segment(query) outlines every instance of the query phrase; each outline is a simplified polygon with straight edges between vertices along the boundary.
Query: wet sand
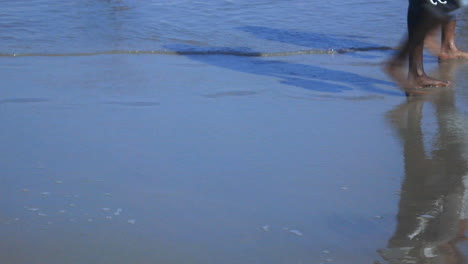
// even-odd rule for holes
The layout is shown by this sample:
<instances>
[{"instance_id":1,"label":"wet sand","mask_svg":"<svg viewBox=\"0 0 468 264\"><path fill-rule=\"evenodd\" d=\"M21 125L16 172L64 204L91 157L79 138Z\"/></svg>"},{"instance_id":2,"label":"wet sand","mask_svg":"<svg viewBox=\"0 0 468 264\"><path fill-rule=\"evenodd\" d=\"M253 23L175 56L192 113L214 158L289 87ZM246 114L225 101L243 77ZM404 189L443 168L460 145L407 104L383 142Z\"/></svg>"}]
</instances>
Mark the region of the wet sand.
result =
<instances>
[{"instance_id":1,"label":"wet sand","mask_svg":"<svg viewBox=\"0 0 468 264\"><path fill-rule=\"evenodd\" d=\"M35 263L61 264L100 263L364 263L395 261L395 248L424 250L430 246L433 254L441 258L447 255L440 248L456 237L464 195L463 178L467 173L466 120L468 93L468 64L455 62L439 65L432 59L426 63L433 75L453 79L456 85L423 98L407 100L380 70L381 52L360 52L336 55L306 55L265 58L225 56L113 55L81 57L42 57L2 58L0 62L2 89L0 100L1 192L4 198L0 202L0 263L14 264ZM459 242L460 253L468 253L467 243ZM432 210L437 202L450 209ZM427 218L427 225L421 225L420 217ZM422 260L428 255L413 253Z\"/></svg>"}]
</instances>

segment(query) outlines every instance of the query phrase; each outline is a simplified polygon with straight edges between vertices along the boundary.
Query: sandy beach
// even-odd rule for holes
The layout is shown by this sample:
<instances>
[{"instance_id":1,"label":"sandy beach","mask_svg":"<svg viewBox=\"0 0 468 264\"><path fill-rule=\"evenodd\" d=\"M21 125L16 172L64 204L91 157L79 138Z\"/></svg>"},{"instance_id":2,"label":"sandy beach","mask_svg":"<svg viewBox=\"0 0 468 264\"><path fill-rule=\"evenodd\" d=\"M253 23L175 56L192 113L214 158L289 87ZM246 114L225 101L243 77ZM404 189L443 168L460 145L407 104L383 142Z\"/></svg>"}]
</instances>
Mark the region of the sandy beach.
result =
<instances>
[{"instance_id":1,"label":"sandy beach","mask_svg":"<svg viewBox=\"0 0 468 264\"><path fill-rule=\"evenodd\" d=\"M408 100L388 80L376 63L350 55L295 56L276 58L246 58L217 56L110 55L83 57L34 57L2 59L2 80L10 85L4 88L1 102L2 180L1 191L8 199L1 201L1 263L34 263L38 260L49 263L368 263L380 259L377 250L385 248L395 229L402 182L405 178L404 134L398 136L398 128L387 117ZM441 66L439 72L448 67L457 85L442 92L456 97L457 113L466 115L466 64L456 62ZM436 136L438 126L430 105L436 93L425 100L422 134ZM288 67L308 71L318 70L317 78L311 78L287 71ZM244 70L219 66L215 61L231 61ZM330 84L341 91L334 93L320 90ZM292 85L284 80L300 79L299 85ZM300 87L307 81L315 82L317 86ZM278 74L278 68L285 69L283 76ZM342 75L351 76L346 83Z\"/></svg>"}]
</instances>

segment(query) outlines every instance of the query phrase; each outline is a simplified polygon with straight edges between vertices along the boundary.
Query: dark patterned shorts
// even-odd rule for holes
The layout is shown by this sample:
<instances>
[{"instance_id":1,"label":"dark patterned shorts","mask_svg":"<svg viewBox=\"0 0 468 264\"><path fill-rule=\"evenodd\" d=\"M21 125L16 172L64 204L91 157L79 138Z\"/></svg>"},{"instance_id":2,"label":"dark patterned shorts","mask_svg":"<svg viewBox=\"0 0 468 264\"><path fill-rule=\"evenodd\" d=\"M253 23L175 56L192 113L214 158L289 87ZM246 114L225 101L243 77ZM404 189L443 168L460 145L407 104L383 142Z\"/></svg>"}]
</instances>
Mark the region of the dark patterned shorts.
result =
<instances>
[{"instance_id":1,"label":"dark patterned shorts","mask_svg":"<svg viewBox=\"0 0 468 264\"><path fill-rule=\"evenodd\" d=\"M439 18L446 19L453 19L454 17L453 12L461 7L461 0L409 0L410 4L410 8L414 8L422 10L423 9L429 10L432 14Z\"/></svg>"}]
</instances>

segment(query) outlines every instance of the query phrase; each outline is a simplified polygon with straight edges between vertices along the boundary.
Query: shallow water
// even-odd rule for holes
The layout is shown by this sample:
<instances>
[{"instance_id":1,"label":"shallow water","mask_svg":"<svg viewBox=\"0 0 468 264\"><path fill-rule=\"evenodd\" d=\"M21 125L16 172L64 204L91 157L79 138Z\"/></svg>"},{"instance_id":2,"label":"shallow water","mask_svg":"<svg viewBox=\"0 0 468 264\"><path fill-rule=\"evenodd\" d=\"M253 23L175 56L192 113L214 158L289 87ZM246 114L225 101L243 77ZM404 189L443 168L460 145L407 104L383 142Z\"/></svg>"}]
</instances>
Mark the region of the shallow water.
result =
<instances>
[{"instance_id":1,"label":"shallow water","mask_svg":"<svg viewBox=\"0 0 468 264\"><path fill-rule=\"evenodd\" d=\"M439 63L433 58L426 56L426 68L431 75L454 81L455 85L421 98L408 100L380 70L380 64L390 53L385 47L394 47L403 35L406 5L399 2L332 1L325 5L299 1L36 1L3 1L0 11L0 78L3 84L0 99L0 192L5 198L0 201L0 263L13 264L36 263L343 263L420 263L428 261L443 263L468 254L468 243L454 239L464 228L465 185L467 172L467 63L460 62ZM466 47L466 15L460 17L458 42Z\"/></svg>"},{"instance_id":2,"label":"shallow water","mask_svg":"<svg viewBox=\"0 0 468 264\"><path fill-rule=\"evenodd\" d=\"M404 14L406 6L396 1L382 1L370 3L358 0L330 1L325 4L306 1L239 1L233 0L211 1L188 1L184 0L168 1L120 1L116 0L82 1L57 1L45 0L23 1L3 1L0 12L1 46L0 52L8 54L37 53L49 53L99 52L113 50L164 50L164 46L170 44L188 44L205 47L246 48L262 52L287 51L305 49L332 49L368 46L385 46L396 44L404 29Z\"/></svg>"},{"instance_id":3,"label":"shallow water","mask_svg":"<svg viewBox=\"0 0 468 264\"><path fill-rule=\"evenodd\" d=\"M326 5L307 1L239 1L233 0L211 1L141 1L106 0L92 1L58 1L44 0L20 1L3 1L0 13L1 44L0 53L7 56L15 55L40 54L44 55L109 53L116 52L162 52L173 51L166 46L191 45L191 51L207 51L217 47L224 51L273 53L278 52L321 51L356 48L368 48L395 47L405 31L405 23L406 4L395 1L385 1L371 2L358 0L328 1ZM461 28L466 27L466 16L461 16ZM462 36L459 43L466 43L466 37Z\"/></svg>"}]
</instances>

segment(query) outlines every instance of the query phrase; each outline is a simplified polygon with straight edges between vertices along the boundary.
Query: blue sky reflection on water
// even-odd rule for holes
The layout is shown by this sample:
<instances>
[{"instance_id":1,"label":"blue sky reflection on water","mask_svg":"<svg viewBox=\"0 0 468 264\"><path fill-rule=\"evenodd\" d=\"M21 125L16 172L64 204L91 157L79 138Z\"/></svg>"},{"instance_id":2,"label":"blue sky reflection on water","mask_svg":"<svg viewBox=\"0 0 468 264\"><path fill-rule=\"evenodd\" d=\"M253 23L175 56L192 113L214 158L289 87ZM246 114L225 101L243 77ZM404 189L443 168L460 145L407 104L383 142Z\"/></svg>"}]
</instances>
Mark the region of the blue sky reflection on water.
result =
<instances>
[{"instance_id":1,"label":"blue sky reflection on water","mask_svg":"<svg viewBox=\"0 0 468 264\"><path fill-rule=\"evenodd\" d=\"M158 50L164 46L178 43L208 46L237 47L244 46L264 52L282 51L303 48L302 43L293 43L269 42L262 39L252 38L250 34L238 28L251 29L255 27L265 27L284 30L288 32L313 32L340 35L352 35L358 38L364 38L375 45L388 45L397 43L404 29L404 20L405 6L394 1L375 3L357 0L337 1L329 1L325 4L306 1L231 1L224 0L210 1L119 1L115 0L103 1L61 1L35 0L33 1L3 1L0 13L0 28L2 28L0 53L11 53L42 52L47 53L70 52L91 52L116 49L127 50ZM370 22L362 23L363 19Z\"/></svg>"}]
</instances>

